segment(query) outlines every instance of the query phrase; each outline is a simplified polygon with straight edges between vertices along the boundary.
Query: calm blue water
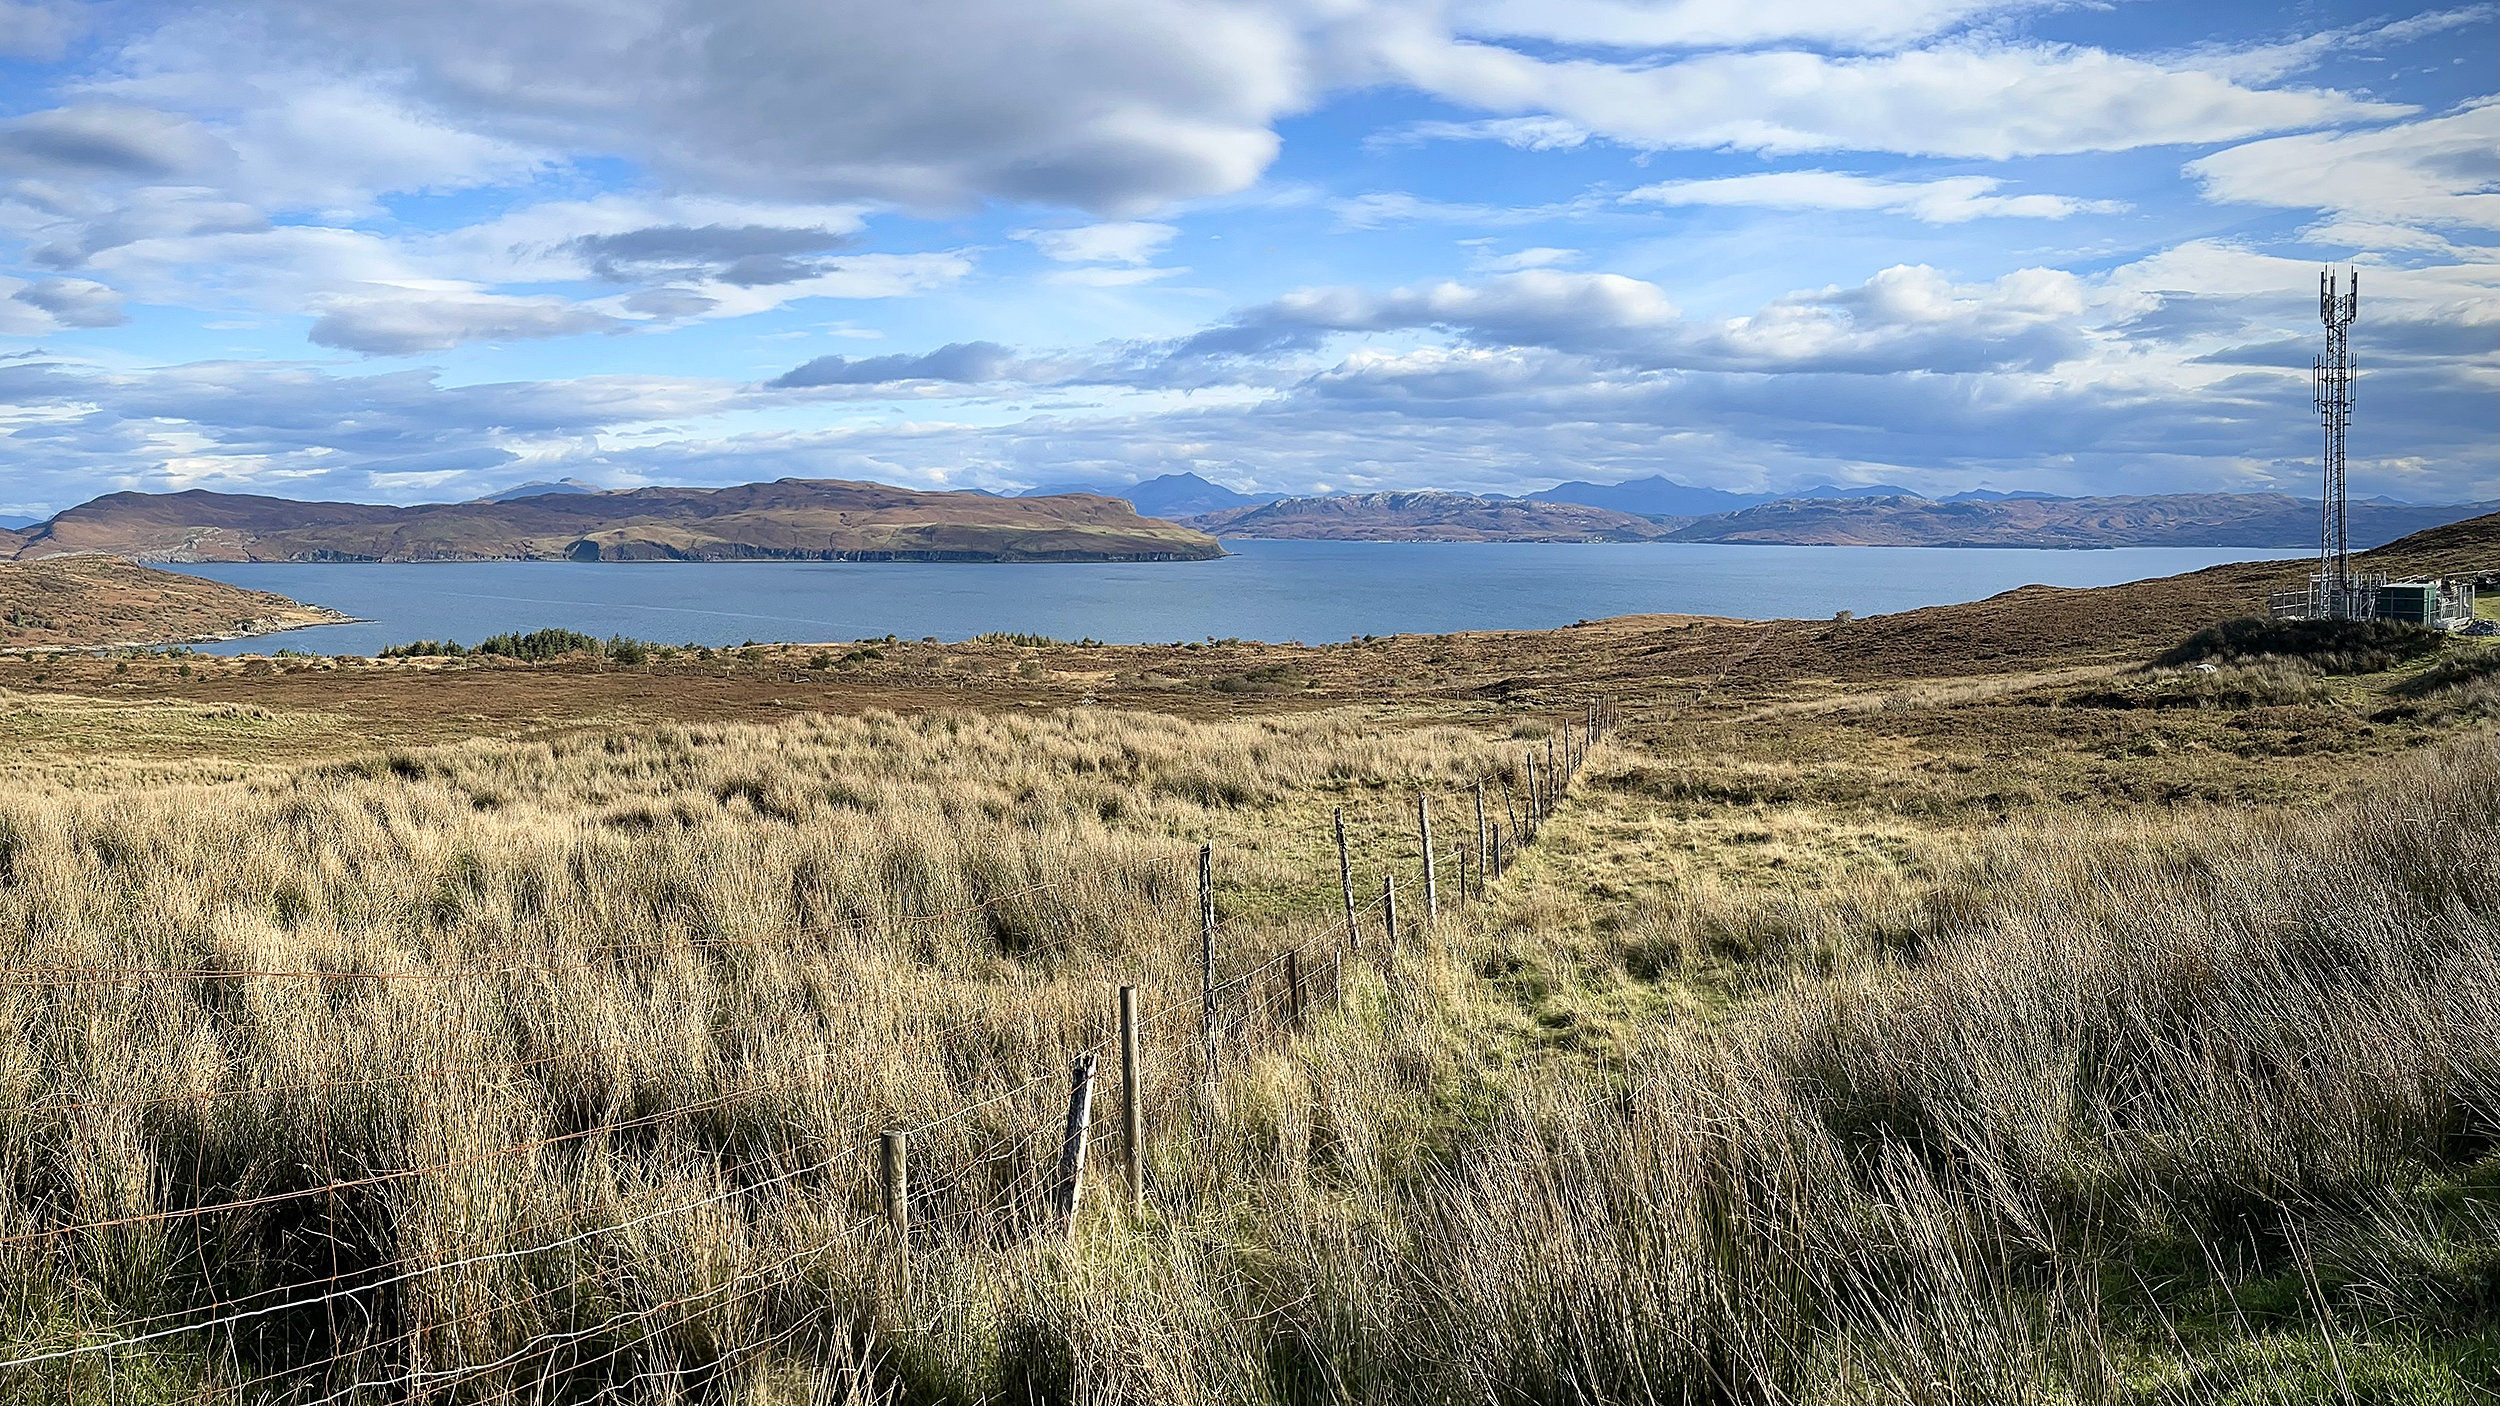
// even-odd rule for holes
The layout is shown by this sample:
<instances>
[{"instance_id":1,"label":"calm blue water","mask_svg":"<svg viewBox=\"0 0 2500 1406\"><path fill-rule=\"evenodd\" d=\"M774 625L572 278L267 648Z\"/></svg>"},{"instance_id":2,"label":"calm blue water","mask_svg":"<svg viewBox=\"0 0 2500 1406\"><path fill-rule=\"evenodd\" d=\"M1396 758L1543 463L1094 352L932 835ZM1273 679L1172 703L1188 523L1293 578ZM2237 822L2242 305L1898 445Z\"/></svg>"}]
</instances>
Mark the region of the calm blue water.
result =
<instances>
[{"instance_id":1,"label":"calm blue water","mask_svg":"<svg viewBox=\"0 0 2500 1406\"><path fill-rule=\"evenodd\" d=\"M1822 618L1844 609L1867 615L1979 598L2029 583L2087 587L2171 574L2228 561L2287 556L2282 548L2138 548L2091 551L1744 546L1711 544L1422 544L1235 541L1229 558L1205 563L1007 565L886 563L618 564L528 563L199 565L176 569L332 607L372 623L322 627L213 647L220 653L266 652L281 647L328 654L361 653L422 637L474 643L489 634L551 626L670 642L833 641L888 635L956 640L993 630L1127 643L1222 637L1318 643L1357 635L1555 627L1586 618L1654 611L1764 618Z\"/></svg>"}]
</instances>

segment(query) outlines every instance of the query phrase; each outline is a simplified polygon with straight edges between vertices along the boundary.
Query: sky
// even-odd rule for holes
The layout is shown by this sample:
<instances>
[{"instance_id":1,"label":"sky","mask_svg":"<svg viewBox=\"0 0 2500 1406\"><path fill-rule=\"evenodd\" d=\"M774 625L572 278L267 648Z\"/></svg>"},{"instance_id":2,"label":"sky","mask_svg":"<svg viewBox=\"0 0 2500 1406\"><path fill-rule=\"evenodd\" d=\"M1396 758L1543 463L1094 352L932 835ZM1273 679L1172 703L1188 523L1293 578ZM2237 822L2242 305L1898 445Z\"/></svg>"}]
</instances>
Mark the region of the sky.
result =
<instances>
[{"instance_id":1,"label":"sky","mask_svg":"<svg viewBox=\"0 0 2500 1406\"><path fill-rule=\"evenodd\" d=\"M2316 491L2318 427L2308 399L2322 266L2360 273L2353 492L2430 503L2500 497L2500 8L2000 0L847 0L0 1L0 515L42 516L109 491L201 489L364 501L449 501L563 476L612 487L816 477L993 491L1193 472L1240 489L1295 493L1429 487L1495 493L1650 476L1747 492L1880 481L1928 492Z\"/></svg>"}]
</instances>

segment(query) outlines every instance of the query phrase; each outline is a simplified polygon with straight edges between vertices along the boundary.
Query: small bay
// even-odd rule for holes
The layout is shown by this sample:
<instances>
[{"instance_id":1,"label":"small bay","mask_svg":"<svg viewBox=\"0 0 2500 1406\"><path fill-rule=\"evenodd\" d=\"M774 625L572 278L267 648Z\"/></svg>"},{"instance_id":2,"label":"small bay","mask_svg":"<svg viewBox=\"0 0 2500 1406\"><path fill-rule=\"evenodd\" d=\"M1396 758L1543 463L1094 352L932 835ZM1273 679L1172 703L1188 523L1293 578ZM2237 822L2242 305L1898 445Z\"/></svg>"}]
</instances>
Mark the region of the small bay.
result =
<instances>
[{"instance_id":1,"label":"small bay","mask_svg":"<svg viewBox=\"0 0 2500 1406\"><path fill-rule=\"evenodd\" d=\"M323 654L364 653L422 637L473 643L490 634L551 626L672 643L811 642L894 636L954 640L994 631L1131 643L1226 638L1317 643L1364 635L1558 627L1579 620L1634 613L1689 613L1755 618L1823 618L1845 609L1864 616L1984 597L2023 585L2095 586L2184 572L2223 562L2293 557L2287 548L2136 548L2065 550L1754 546L1714 544L1384 543L1240 540L1225 543L1231 557L1194 563L1008 564L845 563L583 564L564 562L200 564L175 569L344 611L361 621L211 646L227 655L288 648Z\"/></svg>"}]
</instances>

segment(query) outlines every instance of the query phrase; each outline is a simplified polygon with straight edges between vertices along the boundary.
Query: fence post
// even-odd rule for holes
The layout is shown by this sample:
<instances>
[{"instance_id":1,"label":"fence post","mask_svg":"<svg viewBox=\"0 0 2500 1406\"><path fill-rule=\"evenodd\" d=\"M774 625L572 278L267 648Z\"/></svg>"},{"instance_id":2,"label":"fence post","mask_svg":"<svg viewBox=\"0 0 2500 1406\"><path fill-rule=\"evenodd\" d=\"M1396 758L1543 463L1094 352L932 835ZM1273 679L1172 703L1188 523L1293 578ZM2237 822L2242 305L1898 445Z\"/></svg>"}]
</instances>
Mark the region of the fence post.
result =
<instances>
[{"instance_id":1,"label":"fence post","mask_svg":"<svg viewBox=\"0 0 2500 1406\"><path fill-rule=\"evenodd\" d=\"M1202 845L1199 856L1199 890L1202 931L1202 1041L1204 1053L1204 1076L1211 1083L1217 1073L1217 1028L1215 966L1215 905L1212 887L1212 845Z\"/></svg>"},{"instance_id":2,"label":"fence post","mask_svg":"<svg viewBox=\"0 0 2500 1406\"><path fill-rule=\"evenodd\" d=\"M1140 1096L1136 987L1124 984L1119 993L1119 1013L1123 1107L1123 1146L1127 1184L1132 1211L1142 1211L1144 1202L1143 1187L1142 1109Z\"/></svg>"},{"instance_id":3,"label":"fence post","mask_svg":"<svg viewBox=\"0 0 2500 1406\"><path fill-rule=\"evenodd\" d=\"M1427 795L1420 790L1417 795L1417 808L1428 922L1437 921L1437 876Z\"/></svg>"},{"instance_id":4,"label":"fence post","mask_svg":"<svg viewBox=\"0 0 2500 1406\"><path fill-rule=\"evenodd\" d=\"M1385 873L1382 878L1384 923L1384 932L1388 948L1395 949L1398 929L1396 907L1396 895L1393 878Z\"/></svg>"},{"instance_id":5,"label":"fence post","mask_svg":"<svg viewBox=\"0 0 2500 1406\"><path fill-rule=\"evenodd\" d=\"M1491 874L1490 861L1491 856L1487 833L1487 824L1483 782L1480 778L1474 785L1474 806L1477 858L1477 897L1481 899L1487 896Z\"/></svg>"},{"instance_id":6,"label":"fence post","mask_svg":"<svg viewBox=\"0 0 2500 1406\"><path fill-rule=\"evenodd\" d=\"M1497 881L1502 875L1506 861L1503 851L1502 827L1497 824L1491 828L1490 837L1491 877Z\"/></svg>"},{"instance_id":7,"label":"fence post","mask_svg":"<svg viewBox=\"0 0 2500 1406\"><path fill-rule=\"evenodd\" d=\"M1334 814L1336 842L1340 861L1341 881L1347 927L1349 946L1360 947L1360 933L1357 921L1355 901L1351 878L1350 859L1342 807L1337 807Z\"/></svg>"},{"instance_id":8,"label":"fence post","mask_svg":"<svg viewBox=\"0 0 2500 1406\"><path fill-rule=\"evenodd\" d=\"M1559 804L1560 780L1555 769L1555 738L1550 732L1545 741L1546 753L1547 799L1546 814L1550 815Z\"/></svg>"},{"instance_id":9,"label":"fence post","mask_svg":"<svg viewBox=\"0 0 2500 1406\"><path fill-rule=\"evenodd\" d=\"M1062 1207L1068 1236L1073 1238L1090 1134L1092 1094L1098 1056L1088 1052L1077 1056L1072 1068L1072 1081L1060 1169L1063 1186Z\"/></svg>"},{"instance_id":10,"label":"fence post","mask_svg":"<svg viewBox=\"0 0 2500 1406\"><path fill-rule=\"evenodd\" d=\"M1299 948L1288 950L1285 954L1285 970L1288 988L1290 1020L1293 1027L1298 1030L1303 1026L1305 1005L1303 980L1299 962Z\"/></svg>"},{"instance_id":11,"label":"fence post","mask_svg":"<svg viewBox=\"0 0 2500 1406\"><path fill-rule=\"evenodd\" d=\"M892 1243L894 1269L898 1299L908 1301L910 1288L909 1243L909 1216L906 1147L907 1134L901 1131L887 1131L882 1136L883 1170L885 1206Z\"/></svg>"}]
</instances>

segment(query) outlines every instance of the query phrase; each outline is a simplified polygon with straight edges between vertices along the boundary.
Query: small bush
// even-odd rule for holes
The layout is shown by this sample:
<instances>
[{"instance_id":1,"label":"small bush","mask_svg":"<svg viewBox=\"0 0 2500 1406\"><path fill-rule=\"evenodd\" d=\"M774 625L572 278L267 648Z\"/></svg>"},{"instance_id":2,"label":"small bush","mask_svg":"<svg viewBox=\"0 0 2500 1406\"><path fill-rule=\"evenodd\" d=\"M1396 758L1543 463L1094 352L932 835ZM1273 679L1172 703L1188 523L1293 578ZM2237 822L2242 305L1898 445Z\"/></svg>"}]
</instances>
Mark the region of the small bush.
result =
<instances>
[{"instance_id":1,"label":"small bush","mask_svg":"<svg viewBox=\"0 0 2500 1406\"><path fill-rule=\"evenodd\" d=\"M2423 673L2404 680L2390 688L2389 692L2402 697L2419 698L2443 693L2500 676L2500 649L2485 648L2444 658Z\"/></svg>"},{"instance_id":2,"label":"small bush","mask_svg":"<svg viewBox=\"0 0 2500 1406\"><path fill-rule=\"evenodd\" d=\"M1301 690L1309 685L1307 677L1289 665L1278 663L1215 679L1211 685L1216 691L1233 694L1281 693Z\"/></svg>"},{"instance_id":3,"label":"small bush","mask_svg":"<svg viewBox=\"0 0 2500 1406\"><path fill-rule=\"evenodd\" d=\"M579 654L601 657L623 665L638 665L648 662L657 646L645 641L617 634L603 641L591 635L560 628L546 628L524 634L509 632L488 637L472 649L455 641L420 640L384 648L377 653L382 658L492 656L535 662Z\"/></svg>"},{"instance_id":4,"label":"small bush","mask_svg":"<svg viewBox=\"0 0 2500 1406\"><path fill-rule=\"evenodd\" d=\"M2304 659L2331 675L2381 672L2399 663L2438 652L2447 641L2445 633L2395 621L2267 620L2244 616L2201 630L2151 662L2155 667L2177 667L2203 662L2230 663L2271 656Z\"/></svg>"}]
</instances>

